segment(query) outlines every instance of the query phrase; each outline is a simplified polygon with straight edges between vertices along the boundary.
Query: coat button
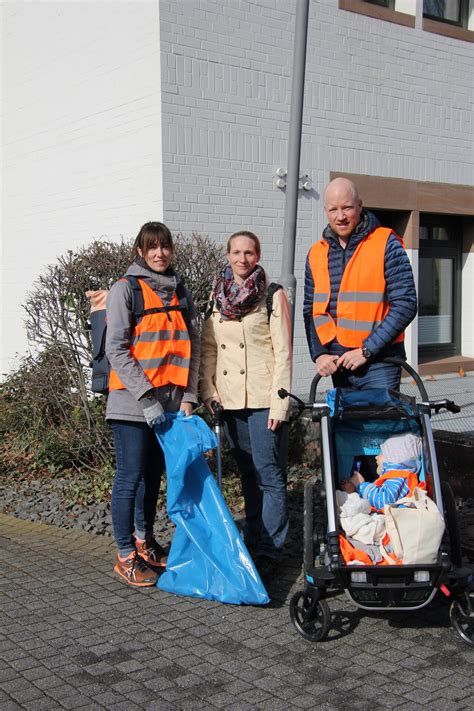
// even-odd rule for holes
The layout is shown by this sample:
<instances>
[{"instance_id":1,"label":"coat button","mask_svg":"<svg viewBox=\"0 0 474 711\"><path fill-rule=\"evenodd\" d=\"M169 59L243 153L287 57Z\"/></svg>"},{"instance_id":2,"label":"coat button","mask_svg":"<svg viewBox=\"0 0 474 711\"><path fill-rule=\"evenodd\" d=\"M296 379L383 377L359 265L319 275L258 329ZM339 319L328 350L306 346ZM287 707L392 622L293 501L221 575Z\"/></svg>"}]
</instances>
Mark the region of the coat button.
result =
<instances>
[{"instance_id":1,"label":"coat button","mask_svg":"<svg viewBox=\"0 0 474 711\"><path fill-rule=\"evenodd\" d=\"M225 344L221 344L221 349L226 349L226 345Z\"/></svg>"},{"instance_id":2,"label":"coat button","mask_svg":"<svg viewBox=\"0 0 474 711\"><path fill-rule=\"evenodd\" d=\"M245 344L241 342L239 345L240 348L244 348L245 346Z\"/></svg>"},{"instance_id":3,"label":"coat button","mask_svg":"<svg viewBox=\"0 0 474 711\"><path fill-rule=\"evenodd\" d=\"M225 369L223 372L223 375L227 375L227 371Z\"/></svg>"},{"instance_id":4,"label":"coat button","mask_svg":"<svg viewBox=\"0 0 474 711\"><path fill-rule=\"evenodd\" d=\"M243 374L241 375L245 374L245 370L243 369L241 369L240 372L240 374Z\"/></svg>"}]
</instances>

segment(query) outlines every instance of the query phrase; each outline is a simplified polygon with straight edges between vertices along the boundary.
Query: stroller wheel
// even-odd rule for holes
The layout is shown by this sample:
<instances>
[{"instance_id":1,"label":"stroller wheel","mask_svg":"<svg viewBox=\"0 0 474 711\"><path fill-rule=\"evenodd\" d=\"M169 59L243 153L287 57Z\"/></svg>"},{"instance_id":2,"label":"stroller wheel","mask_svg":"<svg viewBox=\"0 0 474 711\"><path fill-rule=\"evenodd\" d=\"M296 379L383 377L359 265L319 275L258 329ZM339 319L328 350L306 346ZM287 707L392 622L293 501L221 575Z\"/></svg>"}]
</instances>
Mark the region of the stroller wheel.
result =
<instances>
[{"instance_id":1,"label":"stroller wheel","mask_svg":"<svg viewBox=\"0 0 474 711\"><path fill-rule=\"evenodd\" d=\"M453 601L450 608L450 620L453 627L466 644L474 647L474 597L465 592Z\"/></svg>"},{"instance_id":2,"label":"stroller wheel","mask_svg":"<svg viewBox=\"0 0 474 711\"><path fill-rule=\"evenodd\" d=\"M294 594L290 602L290 618L297 631L307 640L316 642L325 640L329 630L331 619L331 615L329 607L326 601L319 598L316 592L308 591L300 591Z\"/></svg>"}]
</instances>

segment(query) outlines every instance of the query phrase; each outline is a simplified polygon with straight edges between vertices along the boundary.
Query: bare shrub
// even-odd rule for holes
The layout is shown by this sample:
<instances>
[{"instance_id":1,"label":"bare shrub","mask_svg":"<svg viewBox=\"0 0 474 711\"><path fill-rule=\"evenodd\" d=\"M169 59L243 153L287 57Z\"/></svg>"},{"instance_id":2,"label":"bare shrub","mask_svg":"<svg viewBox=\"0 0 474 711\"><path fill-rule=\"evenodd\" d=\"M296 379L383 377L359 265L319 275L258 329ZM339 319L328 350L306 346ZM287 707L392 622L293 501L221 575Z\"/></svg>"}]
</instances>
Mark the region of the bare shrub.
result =
<instances>
[{"instance_id":1,"label":"bare shrub","mask_svg":"<svg viewBox=\"0 0 474 711\"><path fill-rule=\"evenodd\" d=\"M104 422L105 400L90 391L91 336L89 326L89 302L85 295L88 290L109 289L114 282L124 274L132 261L132 241L112 242L100 240L76 251L69 251L46 269L36 282L25 303L27 335L36 352L24 358L17 371L8 377L2 387L2 429L8 433L10 445L13 440L17 449L34 449L37 462L53 468L73 468L85 471L110 470L112 454L110 434ZM206 237L197 234L187 237L180 234L176 238L174 267L195 297L198 310L202 318L214 276L224 263L224 250Z\"/></svg>"},{"instance_id":2,"label":"bare shrub","mask_svg":"<svg viewBox=\"0 0 474 711\"><path fill-rule=\"evenodd\" d=\"M215 276L223 267L226 260L224 248L211 241L209 237L194 233L190 237L186 237L181 234L175 236L175 250L173 263L177 272L192 293L194 302L200 315L201 321L205 312L211 286Z\"/></svg>"}]
</instances>

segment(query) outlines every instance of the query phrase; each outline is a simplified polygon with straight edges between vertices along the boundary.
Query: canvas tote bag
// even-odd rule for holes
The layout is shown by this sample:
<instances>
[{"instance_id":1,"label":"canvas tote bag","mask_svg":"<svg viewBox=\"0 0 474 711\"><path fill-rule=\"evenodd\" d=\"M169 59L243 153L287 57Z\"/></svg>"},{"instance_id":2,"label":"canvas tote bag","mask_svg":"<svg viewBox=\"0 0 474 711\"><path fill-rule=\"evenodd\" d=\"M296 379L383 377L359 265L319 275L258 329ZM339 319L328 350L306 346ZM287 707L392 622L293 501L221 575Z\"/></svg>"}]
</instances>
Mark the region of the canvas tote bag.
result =
<instances>
[{"instance_id":1,"label":"canvas tote bag","mask_svg":"<svg viewBox=\"0 0 474 711\"><path fill-rule=\"evenodd\" d=\"M421 488L415 487L412 496L405 497L390 505L385 505L384 510L386 528L395 556L404 564L433 564L437 562L439 548L445 528L444 519L436 505ZM390 555L383 544L381 544L381 552L384 558L391 564L397 563ZM405 507L400 507L401 503Z\"/></svg>"}]
</instances>

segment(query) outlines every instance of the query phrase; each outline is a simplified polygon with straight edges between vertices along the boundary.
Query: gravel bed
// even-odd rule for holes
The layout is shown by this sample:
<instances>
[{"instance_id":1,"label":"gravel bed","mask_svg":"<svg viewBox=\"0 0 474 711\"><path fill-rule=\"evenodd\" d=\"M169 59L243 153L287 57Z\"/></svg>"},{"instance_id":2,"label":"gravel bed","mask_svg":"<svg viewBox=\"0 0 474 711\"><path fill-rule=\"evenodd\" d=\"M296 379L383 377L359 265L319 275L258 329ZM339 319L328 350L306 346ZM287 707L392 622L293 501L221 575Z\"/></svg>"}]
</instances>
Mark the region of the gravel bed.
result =
<instances>
[{"instance_id":1,"label":"gravel bed","mask_svg":"<svg viewBox=\"0 0 474 711\"><path fill-rule=\"evenodd\" d=\"M98 535L113 536L112 521L109 502L103 502L86 506L76 503L72 503L66 498L65 493L70 485L70 479L54 478L56 479L37 479L23 480L12 485L0 485L0 511L13 515L19 518L34 521L39 521L68 529L84 530ZM174 526L168 518L165 511L157 510L156 531L166 540L171 541Z\"/></svg>"},{"instance_id":2,"label":"gravel bed","mask_svg":"<svg viewBox=\"0 0 474 711\"><path fill-rule=\"evenodd\" d=\"M26 520L37 521L65 528L87 531L98 535L113 536L112 521L109 502L103 502L86 506L69 502L65 495L71 483L71 479L56 478L52 479L32 479L16 481L12 483L0 484L0 511ZM308 470L294 466L288 470L290 521L290 538L301 541L303 509L303 480L308 477ZM162 544L169 544L172 540L174 525L167 516L165 508L159 506L155 523L155 534ZM237 521L243 517L240 512L233 515Z\"/></svg>"},{"instance_id":3,"label":"gravel bed","mask_svg":"<svg viewBox=\"0 0 474 711\"><path fill-rule=\"evenodd\" d=\"M0 511L26 520L39 521L68 529L79 529L99 535L113 536L112 521L109 503L103 502L87 506L66 501L65 494L71 482L67 478L21 480L12 484L0 484ZM309 474L308 469L292 465L288 472L290 523L290 531L286 549L290 555L301 555L303 511L303 485ZM474 560L474 499L463 499L459 504L458 514L462 540L469 558ZM170 544L174 530L174 526L168 517L163 507L159 507L155 524L155 533L162 544ZM238 512L234 517L237 521L243 516Z\"/></svg>"}]
</instances>

